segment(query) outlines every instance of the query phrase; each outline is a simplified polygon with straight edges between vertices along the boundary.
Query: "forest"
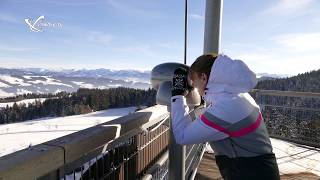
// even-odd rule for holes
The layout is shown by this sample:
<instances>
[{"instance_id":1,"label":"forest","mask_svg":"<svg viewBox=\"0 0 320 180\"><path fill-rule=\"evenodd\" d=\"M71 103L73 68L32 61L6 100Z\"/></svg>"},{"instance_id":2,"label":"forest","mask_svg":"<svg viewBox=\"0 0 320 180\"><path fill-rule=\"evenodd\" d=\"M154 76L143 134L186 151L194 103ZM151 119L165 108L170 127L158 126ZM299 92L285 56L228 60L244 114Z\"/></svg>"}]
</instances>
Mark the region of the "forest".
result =
<instances>
[{"instance_id":1,"label":"forest","mask_svg":"<svg viewBox=\"0 0 320 180\"><path fill-rule=\"evenodd\" d=\"M23 97L41 98L47 98L44 102L36 101L27 105L23 103L21 104L14 103L12 107L7 106L7 107L0 110L0 124L4 124L25 121L45 117L57 117L75 115L83 114L96 111L105 110L109 108L117 108L135 106L150 106L155 105L156 90L151 89L145 90L120 87L117 88L105 89L80 89L76 92L72 93L61 92L57 94L37 95L32 94L19 96L11 99L19 100L26 99Z\"/></svg>"}]
</instances>

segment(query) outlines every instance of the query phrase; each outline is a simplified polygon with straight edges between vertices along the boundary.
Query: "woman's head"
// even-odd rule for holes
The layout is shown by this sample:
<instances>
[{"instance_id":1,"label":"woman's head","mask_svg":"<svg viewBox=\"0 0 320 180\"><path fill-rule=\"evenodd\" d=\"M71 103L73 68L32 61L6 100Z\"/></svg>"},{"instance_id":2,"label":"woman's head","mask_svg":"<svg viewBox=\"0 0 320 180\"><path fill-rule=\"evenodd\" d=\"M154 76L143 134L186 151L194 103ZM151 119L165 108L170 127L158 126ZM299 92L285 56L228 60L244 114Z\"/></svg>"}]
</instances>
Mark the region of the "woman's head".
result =
<instances>
[{"instance_id":1,"label":"woman's head","mask_svg":"<svg viewBox=\"0 0 320 180\"><path fill-rule=\"evenodd\" d=\"M204 95L204 91L208 82L210 75L211 69L215 60L217 56L218 55L206 54L197 58L195 62L191 65L189 73L189 77L191 81L191 86L198 89L199 94L202 96Z\"/></svg>"}]
</instances>

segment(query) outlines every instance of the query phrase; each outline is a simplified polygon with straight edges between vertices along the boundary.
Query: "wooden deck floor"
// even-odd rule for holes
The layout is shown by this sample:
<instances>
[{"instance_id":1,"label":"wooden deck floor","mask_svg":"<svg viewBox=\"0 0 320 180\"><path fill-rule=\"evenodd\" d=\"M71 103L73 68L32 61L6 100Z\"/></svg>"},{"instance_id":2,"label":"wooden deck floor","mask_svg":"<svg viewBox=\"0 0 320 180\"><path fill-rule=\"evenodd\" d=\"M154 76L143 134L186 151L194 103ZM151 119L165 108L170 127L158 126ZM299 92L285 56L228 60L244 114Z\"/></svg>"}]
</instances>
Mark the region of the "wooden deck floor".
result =
<instances>
[{"instance_id":1,"label":"wooden deck floor","mask_svg":"<svg viewBox=\"0 0 320 180\"><path fill-rule=\"evenodd\" d=\"M213 154L205 153L203 156L202 160L198 168L197 174L195 178L195 180L223 180L219 172L219 170L215 162L214 156ZM285 174L281 175L281 179L284 180L320 180L320 176L318 176L315 174L308 172L299 172L301 173L297 173Z\"/></svg>"},{"instance_id":2,"label":"wooden deck floor","mask_svg":"<svg viewBox=\"0 0 320 180\"><path fill-rule=\"evenodd\" d=\"M222 178L220 174L219 170L215 162L214 155L206 152L207 153L204 153L203 157L199 166L198 169L195 179L198 180L222 180Z\"/></svg>"}]
</instances>

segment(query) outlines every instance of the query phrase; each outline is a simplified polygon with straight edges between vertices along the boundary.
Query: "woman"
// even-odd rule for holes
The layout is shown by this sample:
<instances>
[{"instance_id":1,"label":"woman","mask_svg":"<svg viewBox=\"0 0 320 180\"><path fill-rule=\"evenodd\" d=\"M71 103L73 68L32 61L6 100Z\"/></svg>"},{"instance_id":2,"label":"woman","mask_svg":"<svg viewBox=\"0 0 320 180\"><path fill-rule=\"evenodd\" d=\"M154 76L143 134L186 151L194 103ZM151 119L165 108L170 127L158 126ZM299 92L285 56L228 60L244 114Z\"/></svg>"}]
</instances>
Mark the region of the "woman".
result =
<instances>
[{"instance_id":1,"label":"woman","mask_svg":"<svg viewBox=\"0 0 320 180\"><path fill-rule=\"evenodd\" d=\"M228 56L222 55L215 56L208 54L197 58L190 68L189 73L184 69L179 68L175 71L173 79L171 108L173 132L177 143L182 144L192 144L209 142L215 153L215 158L221 174L224 179L238 180L240 179L249 180L254 179L279 180L279 172L274 153L272 151L272 146L259 107L254 100L248 93L256 85L257 81L255 74L249 69L245 63L239 60L232 60ZM188 114L185 96L188 91L188 75L191 81L191 86L196 89L206 102L207 108L203 114L193 122Z\"/></svg>"}]
</instances>

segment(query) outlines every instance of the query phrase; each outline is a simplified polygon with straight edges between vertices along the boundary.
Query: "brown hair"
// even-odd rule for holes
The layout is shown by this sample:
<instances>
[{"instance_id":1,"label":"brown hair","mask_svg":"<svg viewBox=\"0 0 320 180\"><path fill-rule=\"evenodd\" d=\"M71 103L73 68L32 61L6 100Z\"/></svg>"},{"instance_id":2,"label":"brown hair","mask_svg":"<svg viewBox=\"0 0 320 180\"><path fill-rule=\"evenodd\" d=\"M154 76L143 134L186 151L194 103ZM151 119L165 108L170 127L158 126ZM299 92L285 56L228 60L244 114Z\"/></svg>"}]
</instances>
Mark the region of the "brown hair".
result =
<instances>
[{"instance_id":1,"label":"brown hair","mask_svg":"<svg viewBox=\"0 0 320 180\"><path fill-rule=\"evenodd\" d=\"M199 76L201 76L202 73L206 74L209 79L211 70L212 67L214 62L217 57L217 55L215 54L206 54L199 56L191 66L189 72L192 78L194 73L195 73Z\"/></svg>"}]
</instances>

